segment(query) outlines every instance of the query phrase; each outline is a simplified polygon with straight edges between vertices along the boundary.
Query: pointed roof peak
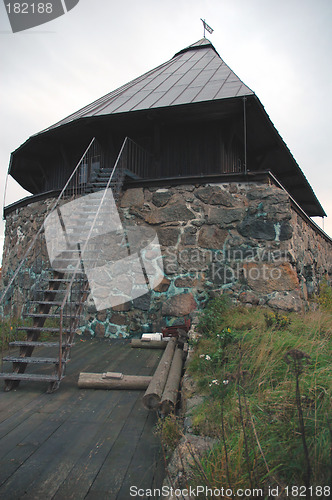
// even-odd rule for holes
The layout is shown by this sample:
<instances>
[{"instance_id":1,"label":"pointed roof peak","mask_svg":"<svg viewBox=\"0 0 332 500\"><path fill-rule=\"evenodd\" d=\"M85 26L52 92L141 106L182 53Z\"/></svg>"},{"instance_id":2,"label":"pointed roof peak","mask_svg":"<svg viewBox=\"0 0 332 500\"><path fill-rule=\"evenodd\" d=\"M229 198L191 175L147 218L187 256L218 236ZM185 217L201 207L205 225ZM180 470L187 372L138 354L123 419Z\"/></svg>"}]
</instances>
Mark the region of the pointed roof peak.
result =
<instances>
[{"instance_id":1,"label":"pointed roof peak","mask_svg":"<svg viewBox=\"0 0 332 500\"><path fill-rule=\"evenodd\" d=\"M209 48L213 49L216 53L218 55L219 55L215 48L209 39L205 38L203 38L185 48L184 48L178 52L173 56L173 58L177 57L177 56L190 51L204 48Z\"/></svg>"},{"instance_id":2,"label":"pointed roof peak","mask_svg":"<svg viewBox=\"0 0 332 500\"><path fill-rule=\"evenodd\" d=\"M252 90L244 84L223 60L207 38L203 38L178 52L173 58L117 89L104 96L43 131L47 131L80 119L161 108L167 108L180 105L208 102L254 94Z\"/></svg>"}]
</instances>

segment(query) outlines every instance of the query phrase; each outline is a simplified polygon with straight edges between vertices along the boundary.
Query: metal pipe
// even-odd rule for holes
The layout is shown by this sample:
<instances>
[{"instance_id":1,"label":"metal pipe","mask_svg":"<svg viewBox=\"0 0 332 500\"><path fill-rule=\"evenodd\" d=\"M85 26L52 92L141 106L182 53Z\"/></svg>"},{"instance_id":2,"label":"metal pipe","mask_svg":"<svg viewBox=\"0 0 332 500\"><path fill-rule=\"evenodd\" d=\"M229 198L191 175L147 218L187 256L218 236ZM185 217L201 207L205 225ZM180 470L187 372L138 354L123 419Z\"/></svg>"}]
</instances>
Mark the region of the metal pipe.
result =
<instances>
[{"instance_id":1,"label":"metal pipe","mask_svg":"<svg viewBox=\"0 0 332 500\"><path fill-rule=\"evenodd\" d=\"M59 381L61 379L62 369L62 348L63 328L63 309L60 309L60 319L59 338L59 358L58 373L58 377Z\"/></svg>"},{"instance_id":2,"label":"metal pipe","mask_svg":"<svg viewBox=\"0 0 332 500\"><path fill-rule=\"evenodd\" d=\"M243 129L244 135L244 170L245 176L247 173L247 126L246 107L246 100L247 100L245 96L243 96L243 121L244 131Z\"/></svg>"}]
</instances>

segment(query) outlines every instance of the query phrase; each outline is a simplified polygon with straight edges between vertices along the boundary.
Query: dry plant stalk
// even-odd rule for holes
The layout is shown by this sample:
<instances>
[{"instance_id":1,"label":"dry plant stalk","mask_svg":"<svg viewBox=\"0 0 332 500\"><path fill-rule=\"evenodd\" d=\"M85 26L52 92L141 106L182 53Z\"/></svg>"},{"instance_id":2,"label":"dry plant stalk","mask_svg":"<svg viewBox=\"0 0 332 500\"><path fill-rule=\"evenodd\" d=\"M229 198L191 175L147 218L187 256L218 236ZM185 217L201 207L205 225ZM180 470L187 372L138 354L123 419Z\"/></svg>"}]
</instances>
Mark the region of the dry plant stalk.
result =
<instances>
[{"instance_id":1,"label":"dry plant stalk","mask_svg":"<svg viewBox=\"0 0 332 500\"><path fill-rule=\"evenodd\" d=\"M306 435L301 402L301 394L299 385L299 381L300 377L304 370L304 362L310 365L311 361L310 356L304 352L298 349L291 349L285 354L284 358L287 364L288 364L292 367L295 377L296 384L295 388L296 406L297 404L298 413L299 425L303 448L304 452L304 456L306 464L306 471L304 476L304 480L306 488L306 498L310 500L310 492L309 492L311 473L311 467L309 453L306 440Z\"/></svg>"}]
</instances>

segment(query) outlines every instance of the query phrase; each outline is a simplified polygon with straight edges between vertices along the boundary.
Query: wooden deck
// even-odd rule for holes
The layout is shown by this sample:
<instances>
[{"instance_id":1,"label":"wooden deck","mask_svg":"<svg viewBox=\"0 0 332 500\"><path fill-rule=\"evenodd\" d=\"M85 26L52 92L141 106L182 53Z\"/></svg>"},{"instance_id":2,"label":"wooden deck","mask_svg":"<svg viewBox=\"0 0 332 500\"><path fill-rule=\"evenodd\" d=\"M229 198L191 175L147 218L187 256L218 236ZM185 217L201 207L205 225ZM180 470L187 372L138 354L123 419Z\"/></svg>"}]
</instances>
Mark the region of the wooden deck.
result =
<instances>
[{"instance_id":1,"label":"wooden deck","mask_svg":"<svg viewBox=\"0 0 332 500\"><path fill-rule=\"evenodd\" d=\"M153 433L157 415L145 410L141 401L143 391L114 391L78 389L77 383L79 371L92 372L121 371L127 374L152 375L162 353L158 350L140 349L131 349L127 340L77 340L72 352L73 358L68 365L66 378L62 382L59 390L53 394L45 394L46 384L22 382L17 390L7 393L0 391L0 498L5 500L30 499L88 499L129 500L129 486L134 485L145 488L161 487L164 472L159 439Z\"/></svg>"}]
</instances>

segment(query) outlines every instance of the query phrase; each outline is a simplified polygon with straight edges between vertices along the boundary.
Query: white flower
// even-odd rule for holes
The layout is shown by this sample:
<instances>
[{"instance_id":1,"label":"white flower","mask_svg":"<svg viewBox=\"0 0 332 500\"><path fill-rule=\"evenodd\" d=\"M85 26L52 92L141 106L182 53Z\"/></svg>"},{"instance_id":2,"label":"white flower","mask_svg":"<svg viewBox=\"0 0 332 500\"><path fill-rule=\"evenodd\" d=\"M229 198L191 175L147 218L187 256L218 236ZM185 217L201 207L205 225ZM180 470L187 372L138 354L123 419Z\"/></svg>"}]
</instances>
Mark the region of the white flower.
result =
<instances>
[{"instance_id":1,"label":"white flower","mask_svg":"<svg viewBox=\"0 0 332 500\"><path fill-rule=\"evenodd\" d=\"M205 359L209 361L211 360L211 357L208 355L207 356L206 354Z\"/></svg>"},{"instance_id":2,"label":"white flower","mask_svg":"<svg viewBox=\"0 0 332 500\"><path fill-rule=\"evenodd\" d=\"M213 379L215 380L212 380L212 384L219 385L219 381L217 379Z\"/></svg>"},{"instance_id":3,"label":"white flower","mask_svg":"<svg viewBox=\"0 0 332 500\"><path fill-rule=\"evenodd\" d=\"M201 358L205 358L205 354L202 354L198 357Z\"/></svg>"},{"instance_id":4,"label":"white flower","mask_svg":"<svg viewBox=\"0 0 332 500\"><path fill-rule=\"evenodd\" d=\"M226 385L229 383L229 380L223 380L223 384Z\"/></svg>"}]
</instances>

